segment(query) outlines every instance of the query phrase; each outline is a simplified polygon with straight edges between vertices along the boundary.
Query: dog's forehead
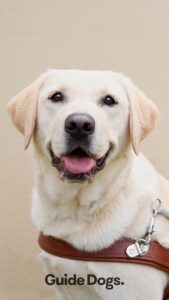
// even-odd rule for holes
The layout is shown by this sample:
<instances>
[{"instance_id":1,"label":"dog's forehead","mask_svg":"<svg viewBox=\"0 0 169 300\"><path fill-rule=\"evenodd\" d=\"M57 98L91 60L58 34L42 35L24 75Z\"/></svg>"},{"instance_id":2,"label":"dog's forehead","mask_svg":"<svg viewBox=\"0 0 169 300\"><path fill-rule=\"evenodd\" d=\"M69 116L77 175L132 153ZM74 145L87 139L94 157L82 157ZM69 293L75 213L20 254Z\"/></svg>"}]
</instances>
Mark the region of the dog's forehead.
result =
<instances>
[{"instance_id":1,"label":"dog's forehead","mask_svg":"<svg viewBox=\"0 0 169 300\"><path fill-rule=\"evenodd\" d=\"M45 80L44 85L45 89L55 89L60 88L68 90L68 89L78 91L86 90L87 91L104 91L112 89L117 90L123 90L122 80L122 76L121 74L109 71L101 71L93 70L95 71L81 70L49 70L45 75Z\"/></svg>"}]
</instances>

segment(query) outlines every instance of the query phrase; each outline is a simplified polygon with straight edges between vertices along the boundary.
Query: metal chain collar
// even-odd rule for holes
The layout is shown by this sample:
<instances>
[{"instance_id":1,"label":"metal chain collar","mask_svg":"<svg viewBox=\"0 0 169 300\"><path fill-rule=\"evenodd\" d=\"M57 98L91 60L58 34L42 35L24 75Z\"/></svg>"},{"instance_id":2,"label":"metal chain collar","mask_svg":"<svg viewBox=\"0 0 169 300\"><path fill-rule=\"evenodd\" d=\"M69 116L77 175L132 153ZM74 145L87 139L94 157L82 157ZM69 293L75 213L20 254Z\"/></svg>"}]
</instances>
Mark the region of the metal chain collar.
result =
<instances>
[{"instance_id":1,"label":"metal chain collar","mask_svg":"<svg viewBox=\"0 0 169 300\"><path fill-rule=\"evenodd\" d=\"M152 215L145 237L141 239L135 240L137 241L133 244L128 246L126 250L126 253L128 257L133 258L139 256L143 256L147 254L149 250L152 234L154 233L155 221L158 214L161 214L166 217L169 218L169 210L163 207L160 199L156 199L153 203L152 208Z\"/></svg>"}]
</instances>

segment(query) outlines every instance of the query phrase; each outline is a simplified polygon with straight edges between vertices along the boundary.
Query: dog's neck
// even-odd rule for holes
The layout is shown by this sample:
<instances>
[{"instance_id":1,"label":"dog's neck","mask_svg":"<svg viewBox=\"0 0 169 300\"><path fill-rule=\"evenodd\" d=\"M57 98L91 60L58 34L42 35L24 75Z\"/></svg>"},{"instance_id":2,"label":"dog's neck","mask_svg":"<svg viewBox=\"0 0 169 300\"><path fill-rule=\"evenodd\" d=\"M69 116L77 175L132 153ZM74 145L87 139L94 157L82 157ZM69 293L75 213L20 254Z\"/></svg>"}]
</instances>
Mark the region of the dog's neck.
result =
<instances>
[{"instance_id":1,"label":"dog's neck","mask_svg":"<svg viewBox=\"0 0 169 300\"><path fill-rule=\"evenodd\" d=\"M66 240L75 246L89 250L98 249L101 247L110 245L115 240L122 236L133 221L138 210L138 203L133 201L133 196L129 195L127 189L131 190L130 179L132 172L133 160L137 159L130 149L126 154L119 157L108 164L103 171L99 172L92 183L70 183L59 179L58 173L50 164L47 160L36 160L38 164L38 173L36 179L36 189L34 189L33 197L32 218L38 229L49 235L52 235ZM130 217L127 217L126 211L130 210Z\"/></svg>"}]
</instances>

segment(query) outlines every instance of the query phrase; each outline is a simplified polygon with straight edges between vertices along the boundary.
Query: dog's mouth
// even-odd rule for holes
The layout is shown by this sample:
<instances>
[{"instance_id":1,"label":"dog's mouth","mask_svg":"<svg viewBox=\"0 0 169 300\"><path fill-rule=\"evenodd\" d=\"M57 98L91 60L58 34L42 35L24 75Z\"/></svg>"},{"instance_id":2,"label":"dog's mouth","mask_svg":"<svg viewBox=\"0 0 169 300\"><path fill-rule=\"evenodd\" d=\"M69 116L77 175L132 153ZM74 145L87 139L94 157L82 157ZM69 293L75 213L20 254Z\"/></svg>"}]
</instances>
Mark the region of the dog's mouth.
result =
<instances>
[{"instance_id":1,"label":"dog's mouth","mask_svg":"<svg viewBox=\"0 0 169 300\"><path fill-rule=\"evenodd\" d=\"M68 180L75 181L92 181L93 176L99 171L100 171L105 167L107 158L110 152L112 147L110 145L109 149L104 156L98 159L87 150L82 148L83 147L78 147L72 151L64 154L60 157L56 157L52 149L51 144L49 146L49 150L51 158L51 163L59 172L61 176L62 179L67 178Z\"/></svg>"}]
</instances>

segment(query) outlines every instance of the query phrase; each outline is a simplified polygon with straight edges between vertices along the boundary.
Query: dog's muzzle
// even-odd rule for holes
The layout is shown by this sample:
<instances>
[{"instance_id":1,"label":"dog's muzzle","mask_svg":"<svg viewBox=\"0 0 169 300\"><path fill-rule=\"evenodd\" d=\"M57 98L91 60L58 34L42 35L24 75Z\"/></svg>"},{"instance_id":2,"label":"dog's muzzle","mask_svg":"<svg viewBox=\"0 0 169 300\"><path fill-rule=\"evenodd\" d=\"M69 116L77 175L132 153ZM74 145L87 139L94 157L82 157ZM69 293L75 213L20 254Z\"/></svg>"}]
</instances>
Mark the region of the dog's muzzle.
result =
<instances>
[{"instance_id":1,"label":"dog's muzzle","mask_svg":"<svg viewBox=\"0 0 169 300\"><path fill-rule=\"evenodd\" d=\"M52 149L51 144L49 146L49 150L51 158L51 162L54 167L58 170L62 178L66 178L69 180L77 182L84 181L92 181L93 176L99 171L100 171L105 167L107 158L111 150L111 146L104 156L98 159L95 158L89 151L85 151L82 147L78 147L73 150L73 151L65 153L61 157L57 157Z\"/></svg>"},{"instance_id":2,"label":"dog's muzzle","mask_svg":"<svg viewBox=\"0 0 169 300\"><path fill-rule=\"evenodd\" d=\"M100 158L96 158L96 155L90 152L90 147L93 134L95 130L95 122L92 116L88 114L77 113L73 113L66 118L65 123L66 147L66 151L59 157L56 156L50 142L49 146L49 150L51 158L51 162L54 167L59 171L62 178L66 178L72 181L91 181L93 176L99 171L100 171L105 167L107 158L110 152L111 146L107 151L104 156Z\"/></svg>"}]
</instances>

